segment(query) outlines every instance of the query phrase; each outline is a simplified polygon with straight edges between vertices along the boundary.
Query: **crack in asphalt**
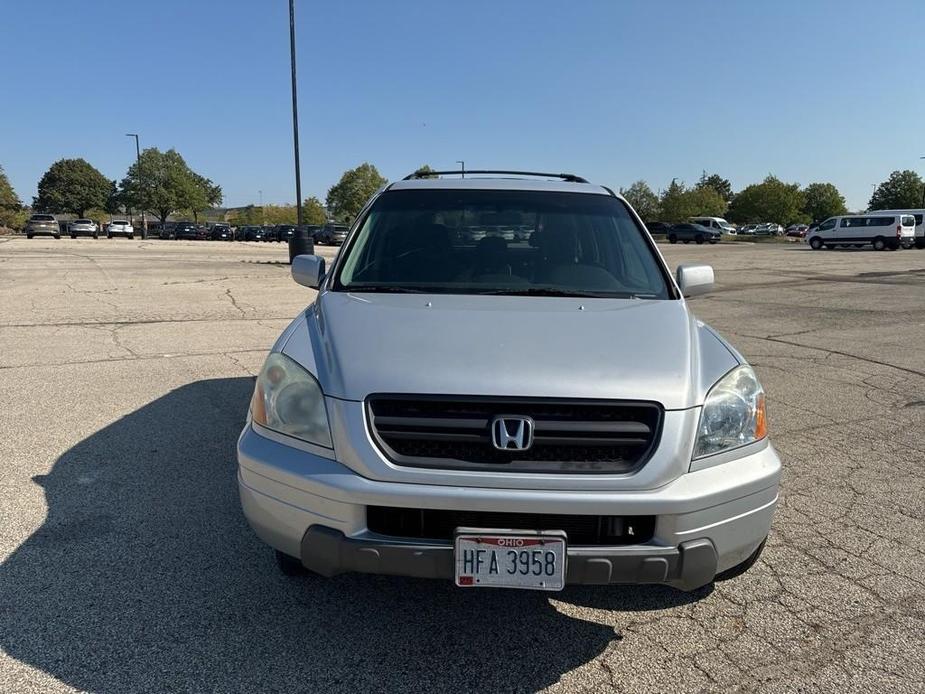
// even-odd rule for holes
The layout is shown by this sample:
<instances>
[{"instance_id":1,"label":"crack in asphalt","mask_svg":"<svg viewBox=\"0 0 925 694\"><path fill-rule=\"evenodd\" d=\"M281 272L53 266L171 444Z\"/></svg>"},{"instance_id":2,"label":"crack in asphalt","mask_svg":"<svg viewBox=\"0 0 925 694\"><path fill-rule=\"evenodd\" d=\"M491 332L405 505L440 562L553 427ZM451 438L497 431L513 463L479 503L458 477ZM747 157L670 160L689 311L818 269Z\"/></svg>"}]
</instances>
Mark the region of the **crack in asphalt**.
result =
<instances>
[{"instance_id":1,"label":"crack in asphalt","mask_svg":"<svg viewBox=\"0 0 925 694\"><path fill-rule=\"evenodd\" d=\"M133 356L82 360L73 360L61 362L43 362L15 365L0 365L0 370L8 370L66 366L115 362L167 359L208 356L254 353L254 352L265 353L269 350L265 347L225 351L213 351L167 354L140 354L121 344L115 343Z\"/></svg>"},{"instance_id":2,"label":"crack in asphalt","mask_svg":"<svg viewBox=\"0 0 925 694\"><path fill-rule=\"evenodd\" d=\"M890 368L913 375L925 377L925 371L920 371L879 360L835 349L819 347L782 339L771 336L752 335L745 333L731 333L744 337L759 340L769 341L796 347L823 352L832 355L836 355L854 359Z\"/></svg>"},{"instance_id":3,"label":"crack in asphalt","mask_svg":"<svg viewBox=\"0 0 925 694\"><path fill-rule=\"evenodd\" d=\"M262 322L277 320L292 320L294 316L288 313L280 316L243 317L239 318L215 317L166 319L109 320L93 321L69 321L42 323L20 323L0 324L0 330L5 328L58 327L94 327L108 325L146 325L205 322L254 322L258 324Z\"/></svg>"}]
</instances>

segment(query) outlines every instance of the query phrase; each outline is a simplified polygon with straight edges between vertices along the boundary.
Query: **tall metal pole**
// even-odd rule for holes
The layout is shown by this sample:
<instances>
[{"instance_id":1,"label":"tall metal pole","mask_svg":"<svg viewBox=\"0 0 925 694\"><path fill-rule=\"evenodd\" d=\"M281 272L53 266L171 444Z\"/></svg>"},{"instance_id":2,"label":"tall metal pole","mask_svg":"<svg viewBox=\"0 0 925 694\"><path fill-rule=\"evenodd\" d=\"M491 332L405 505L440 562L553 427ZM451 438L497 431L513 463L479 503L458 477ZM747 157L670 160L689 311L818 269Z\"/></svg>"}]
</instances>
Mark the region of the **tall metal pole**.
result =
<instances>
[{"instance_id":1,"label":"tall metal pole","mask_svg":"<svg viewBox=\"0 0 925 694\"><path fill-rule=\"evenodd\" d=\"M294 0L289 0L290 34L291 69L292 108L293 116L293 137L295 168L297 219L299 225L303 224L302 211L302 203L300 173L299 141L298 126L297 92L295 35Z\"/></svg>"},{"instance_id":2,"label":"tall metal pole","mask_svg":"<svg viewBox=\"0 0 925 694\"><path fill-rule=\"evenodd\" d=\"M140 153L139 136L140 135L132 133L125 136L134 137L136 145L136 158L139 180L141 179ZM142 206L141 215L142 213L142 239L145 239L147 235L147 231L146 214L144 206Z\"/></svg>"},{"instance_id":3,"label":"tall metal pole","mask_svg":"<svg viewBox=\"0 0 925 694\"><path fill-rule=\"evenodd\" d=\"M465 161L462 160L458 160L455 162L461 164L462 179L463 178L465 178Z\"/></svg>"},{"instance_id":4,"label":"tall metal pole","mask_svg":"<svg viewBox=\"0 0 925 694\"><path fill-rule=\"evenodd\" d=\"M923 185L922 203L922 207L925 208L925 185ZM919 158L921 159L925 159L925 155Z\"/></svg>"}]
</instances>

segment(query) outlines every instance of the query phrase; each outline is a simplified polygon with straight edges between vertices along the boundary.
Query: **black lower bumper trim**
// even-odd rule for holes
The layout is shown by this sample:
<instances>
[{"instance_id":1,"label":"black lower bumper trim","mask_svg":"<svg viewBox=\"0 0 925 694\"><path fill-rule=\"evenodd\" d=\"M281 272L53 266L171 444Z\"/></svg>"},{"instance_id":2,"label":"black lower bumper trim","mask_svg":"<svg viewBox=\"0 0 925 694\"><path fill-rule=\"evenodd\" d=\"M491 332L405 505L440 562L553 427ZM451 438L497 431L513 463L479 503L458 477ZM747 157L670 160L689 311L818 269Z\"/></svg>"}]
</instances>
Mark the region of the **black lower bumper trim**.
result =
<instances>
[{"instance_id":1,"label":"black lower bumper trim","mask_svg":"<svg viewBox=\"0 0 925 694\"><path fill-rule=\"evenodd\" d=\"M716 575L717 555L713 545L707 538L684 542L678 547L631 546L615 547L592 547L572 546L568 548L566 583L595 585L618 584L667 584L683 590L694 590L711 582ZM326 577L352 572L454 580L453 545L444 544L408 543L385 539L349 538L339 531L322 526L311 526L301 541L301 562L307 568Z\"/></svg>"}]
</instances>

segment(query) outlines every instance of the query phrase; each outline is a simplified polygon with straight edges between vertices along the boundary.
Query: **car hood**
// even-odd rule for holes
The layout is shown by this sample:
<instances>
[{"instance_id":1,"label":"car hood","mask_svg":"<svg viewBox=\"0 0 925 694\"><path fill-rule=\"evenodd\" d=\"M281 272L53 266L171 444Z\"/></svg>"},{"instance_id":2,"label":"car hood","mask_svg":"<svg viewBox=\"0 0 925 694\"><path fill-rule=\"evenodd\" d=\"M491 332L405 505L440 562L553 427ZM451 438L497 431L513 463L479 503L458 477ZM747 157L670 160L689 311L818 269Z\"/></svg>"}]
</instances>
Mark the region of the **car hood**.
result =
<instances>
[{"instance_id":1,"label":"car hood","mask_svg":"<svg viewBox=\"0 0 925 694\"><path fill-rule=\"evenodd\" d=\"M739 363L737 356L715 333L692 317L683 301L628 300L485 296L360 294L324 291L276 346L316 375L326 395L359 402L374 393L398 393L565 398L600 398L656 401L668 409L681 409L701 404L706 391L718 378Z\"/></svg>"}]
</instances>

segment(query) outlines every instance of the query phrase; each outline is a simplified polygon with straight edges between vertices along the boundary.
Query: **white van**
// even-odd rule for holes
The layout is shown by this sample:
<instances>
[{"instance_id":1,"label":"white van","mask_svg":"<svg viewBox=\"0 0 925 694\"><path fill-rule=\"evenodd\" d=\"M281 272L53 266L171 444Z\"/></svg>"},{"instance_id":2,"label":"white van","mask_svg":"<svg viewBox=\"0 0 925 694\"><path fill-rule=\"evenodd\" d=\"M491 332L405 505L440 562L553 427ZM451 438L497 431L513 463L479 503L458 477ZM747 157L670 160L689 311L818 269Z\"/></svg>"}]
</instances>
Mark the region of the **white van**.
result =
<instances>
[{"instance_id":1,"label":"white van","mask_svg":"<svg viewBox=\"0 0 925 694\"><path fill-rule=\"evenodd\" d=\"M913 245L915 238L915 219L912 214L877 211L866 214L832 217L807 233L807 241L813 250L838 246L862 246L870 243L876 250L890 249L895 250L901 246L907 248Z\"/></svg>"},{"instance_id":2,"label":"white van","mask_svg":"<svg viewBox=\"0 0 925 694\"><path fill-rule=\"evenodd\" d=\"M725 219L717 217L693 217L689 218L689 222L701 225L705 227L717 230L724 234L736 235L736 229L728 222Z\"/></svg>"},{"instance_id":3,"label":"white van","mask_svg":"<svg viewBox=\"0 0 925 694\"><path fill-rule=\"evenodd\" d=\"M919 249L925 249L925 209L906 209L904 210L878 210L877 213L892 214L909 214L913 216L916 224L914 246Z\"/></svg>"}]
</instances>

